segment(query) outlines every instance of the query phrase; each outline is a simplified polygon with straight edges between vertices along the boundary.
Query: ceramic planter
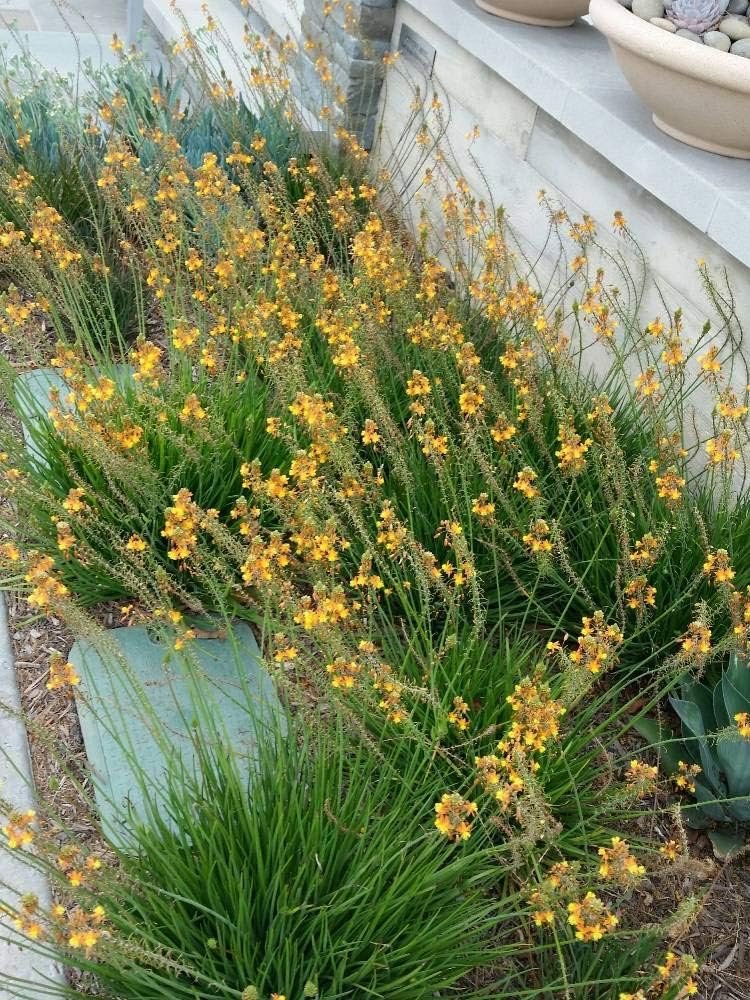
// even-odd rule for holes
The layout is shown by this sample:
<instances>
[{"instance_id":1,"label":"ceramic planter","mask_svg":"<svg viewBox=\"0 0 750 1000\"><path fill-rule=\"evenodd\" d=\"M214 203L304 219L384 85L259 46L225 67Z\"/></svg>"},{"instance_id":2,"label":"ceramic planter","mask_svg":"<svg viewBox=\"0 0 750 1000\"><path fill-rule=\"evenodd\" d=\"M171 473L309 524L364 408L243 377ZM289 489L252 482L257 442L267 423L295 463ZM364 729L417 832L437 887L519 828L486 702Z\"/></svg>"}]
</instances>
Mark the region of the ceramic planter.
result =
<instances>
[{"instance_id":1,"label":"ceramic planter","mask_svg":"<svg viewBox=\"0 0 750 1000\"><path fill-rule=\"evenodd\" d=\"M571 25L577 17L583 16L588 10L588 0L474 0L479 7L491 13L508 19L538 26L563 27Z\"/></svg>"},{"instance_id":2,"label":"ceramic planter","mask_svg":"<svg viewBox=\"0 0 750 1000\"><path fill-rule=\"evenodd\" d=\"M708 151L734 157L750 158L750 59L724 52L674 35L634 15L615 0L591 0L590 13L592 22L605 36L628 82L652 113L654 123L663 131L678 140Z\"/></svg>"}]
</instances>

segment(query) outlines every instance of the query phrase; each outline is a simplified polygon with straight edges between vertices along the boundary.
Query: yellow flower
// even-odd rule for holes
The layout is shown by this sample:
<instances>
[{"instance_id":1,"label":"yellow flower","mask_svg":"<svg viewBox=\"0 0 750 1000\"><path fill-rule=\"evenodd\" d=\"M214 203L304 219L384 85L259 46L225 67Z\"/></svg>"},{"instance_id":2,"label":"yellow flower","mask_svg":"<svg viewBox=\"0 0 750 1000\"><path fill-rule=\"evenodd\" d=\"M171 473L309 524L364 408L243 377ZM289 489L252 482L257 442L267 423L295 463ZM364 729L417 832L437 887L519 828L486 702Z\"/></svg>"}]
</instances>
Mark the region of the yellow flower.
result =
<instances>
[{"instance_id":1,"label":"yellow flower","mask_svg":"<svg viewBox=\"0 0 750 1000\"><path fill-rule=\"evenodd\" d=\"M682 492L686 484L686 479L677 473L676 469L673 468L656 477L657 492L659 497L666 500L669 507L674 507L682 500Z\"/></svg>"},{"instance_id":2,"label":"yellow flower","mask_svg":"<svg viewBox=\"0 0 750 1000\"><path fill-rule=\"evenodd\" d=\"M678 761L678 772L673 779L676 788L694 794L696 790L695 778L702 773L702 769L699 765L693 764L688 764L682 761Z\"/></svg>"},{"instance_id":3,"label":"yellow flower","mask_svg":"<svg viewBox=\"0 0 750 1000\"><path fill-rule=\"evenodd\" d=\"M656 600L656 588L648 583L645 576L639 576L632 579L625 587L624 594L626 601L628 607L634 610L642 611L649 607L655 606Z\"/></svg>"},{"instance_id":4,"label":"yellow flower","mask_svg":"<svg viewBox=\"0 0 750 1000\"><path fill-rule=\"evenodd\" d=\"M481 493L477 498L472 500L471 508L472 512L480 518L486 518L491 516L495 510L495 504L489 501L487 493Z\"/></svg>"},{"instance_id":5,"label":"yellow flower","mask_svg":"<svg viewBox=\"0 0 750 1000\"><path fill-rule=\"evenodd\" d=\"M18 562L21 558L21 553L18 547L14 543L8 542L0 543L0 557L1 557L9 562Z\"/></svg>"},{"instance_id":6,"label":"yellow flower","mask_svg":"<svg viewBox=\"0 0 750 1000\"><path fill-rule=\"evenodd\" d=\"M128 540L125 547L127 551L138 552L144 552L148 547L148 543L138 535L132 534Z\"/></svg>"},{"instance_id":7,"label":"yellow flower","mask_svg":"<svg viewBox=\"0 0 750 1000\"><path fill-rule=\"evenodd\" d=\"M448 723L461 732L467 731L469 724L469 706L460 696L456 696L453 701L453 707L447 716Z\"/></svg>"},{"instance_id":8,"label":"yellow flower","mask_svg":"<svg viewBox=\"0 0 750 1000\"><path fill-rule=\"evenodd\" d=\"M559 450L555 452L555 456L559 461L560 471L575 476L582 472L586 463L586 453L591 446L591 438L586 438L585 442L571 424L561 424L558 432Z\"/></svg>"},{"instance_id":9,"label":"yellow flower","mask_svg":"<svg viewBox=\"0 0 750 1000\"><path fill-rule=\"evenodd\" d=\"M497 419L490 431L490 435L495 443L502 445L508 443L517 434L517 427L509 421L505 415L501 414Z\"/></svg>"},{"instance_id":10,"label":"yellow flower","mask_svg":"<svg viewBox=\"0 0 750 1000\"><path fill-rule=\"evenodd\" d=\"M286 646L275 651L273 658L275 662L280 663L289 662L297 658L298 654L298 650L293 646Z\"/></svg>"},{"instance_id":11,"label":"yellow flower","mask_svg":"<svg viewBox=\"0 0 750 1000\"><path fill-rule=\"evenodd\" d=\"M518 474L513 484L513 488L519 491L528 499L533 499L539 495L539 491L534 484L538 477L536 472L532 469L528 467L524 467Z\"/></svg>"},{"instance_id":12,"label":"yellow flower","mask_svg":"<svg viewBox=\"0 0 750 1000\"><path fill-rule=\"evenodd\" d=\"M331 683L334 688L352 689L355 685L362 670L361 664L357 660L340 657L333 662L326 665L326 670L329 674L331 678Z\"/></svg>"},{"instance_id":13,"label":"yellow flower","mask_svg":"<svg viewBox=\"0 0 750 1000\"><path fill-rule=\"evenodd\" d=\"M472 826L472 818L477 814L477 803L466 800L457 793L446 793L434 807L436 813L435 826L443 836L455 843L470 839Z\"/></svg>"},{"instance_id":14,"label":"yellow flower","mask_svg":"<svg viewBox=\"0 0 750 1000\"><path fill-rule=\"evenodd\" d=\"M560 702L552 698L550 687L537 677L525 678L515 686L513 693L506 697L506 701L514 711L506 737L498 745L498 750L507 753L512 746L541 753L545 752L547 743L559 735L559 721L565 713L565 708Z\"/></svg>"},{"instance_id":15,"label":"yellow flower","mask_svg":"<svg viewBox=\"0 0 750 1000\"><path fill-rule=\"evenodd\" d=\"M698 359L701 370L707 373L714 374L719 374L721 371L721 366L717 358L719 347L711 346L706 353Z\"/></svg>"},{"instance_id":16,"label":"yellow flower","mask_svg":"<svg viewBox=\"0 0 750 1000\"><path fill-rule=\"evenodd\" d=\"M627 844L621 837L613 837L610 842L611 846L598 848L598 853L602 860L599 869L599 874L601 878L614 881L624 886L628 886L637 881L645 874L646 868L639 864L630 852Z\"/></svg>"},{"instance_id":17,"label":"yellow flower","mask_svg":"<svg viewBox=\"0 0 750 1000\"><path fill-rule=\"evenodd\" d=\"M633 789L637 794L640 799L652 793L656 786L656 782L658 777L658 767L654 765L650 765L635 759L630 761L629 766L625 773L625 778L629 788Z\"/></svg>"},{"instance_id":18,"label":"yellow flower","mask_svg":"<svg viewBox=\"0 0 750 1000\"><path fill-rule=\"evenodd\" d=\"M681 848L679 842L673 839L669 839L664 844L660 846L659 850L660 854L673 863L681 855Z\"/></svg>"},{"instance_id":19,"label":"yellow flower","mask_svg":"<svg viewBox=\"0 0 750 1000\"><path fill-rule=\"evenodd\" d=\"M177 561L187 560L198 544L197 531L199 519L199 511L197 505L193 503L191 492L184 488L173 496L173 506L166 508L165 515L165 526L160 534L169 540L169 547L167 553L169 559Z\"/></svg>"},{"instance_id":20,"label":"yellow flower","mask_svg":"<svg viewBox=\"0 0 750 1000\"><path fill-rule=\"evenodd\" d=\"M522 540L532 554L537 555L548 553L552 551L553 547L549 537L550 533L550 529L548 523L542 519L537 519L531 524L529 532L523 535Z\"/></svg>"},{"instance_id":21,"label":"yellow flower","mask_svg":"<svg viewBox=\"0 0 750 1000\"><path fill-rule=\"evenodd\" d=\"M172 332L172 343L176 350L184 350L197 342L200 336L200 332L198 328L194 326L190 327L185 323L178 323L174 328Z\"/></svg>"},{"instance_id":22,"label":"yellow flower","mask_svg":"<svg viewBox=\"0 0 750 1000\"><path fill-rule=\"evenodd\" d=\"M33 809L22 812L14 811L10 813L7 824L1 830L7 840L8 848L13 849L30 846L34 839L34 832L32 828L36 818L36 813Z\"/></svg>"},{"instance_id":23,"label":"yellow flower","mask_svg":"<svg viewBox=\"0 0 750 1000\"><path fill-rule=\"evenodd\" d=\"M206 419L207 414L198 397L195 393L191 393L186 396L183 406L180 411L180 418L183 422L187 423L191 421L201 421Z\"/></svg>"},{"instance_id":24,"label":"yellow flower","mask_svg":"<svg viewBox=\"0 0 750 1000\"><path fill-rule=\"evenodd\" d=\"M159 376L158 370L163 352L158 345L148 342L142 342L132 350L130 356L135 368L133 377L135 381L142 381L152 385L158 384Z\"/></svg>"},{"instance_id":25,"label":"yellow flower","mask_svg":"<svg viewBox=\"0 0 750 1000\"><path fill-rule=\"evenodd\" d=\"M50 659L49 674L49 679L46 684L46 688L51 691L63 689L69 686L74 687L80 685L80 678L72 664L64 661L64 658L58 653L54 653Z\"/></svg>"},{"instance_id":26,"label":"yellow flower","mask_svg":"<svg viewBox=\"0 0 750 1000\"><path fill-rule=\"evenodd\" d=\"M712 630L703 621L697 620L690 623L686 634L681 641L681 647L684 652L692 656L704 656L710 652L711 646Z\"/></svg>"},{"instance_id":27,"label":"yellow flower","mask_svg":"<svg viewBox=\"0 0 750 1000\"><path fill-rule=\"evenodd\" d=\"M143 429L139 426L135 425L129 421L126 421L121 431L114 432L113 436L115 441L125 450L130 450L138 445L143 437Z\"/></svg>"},{"instance_id":28,"label":"yellow flower","mask_svg":"<svg viewBox=\"0 0 750 1000\"><path fill-rule=\"evenodd\" d=\"M391 503L387 501L382 507L377 524L378 529L377 542L392 554L399 551L407 537L407 531L397 518Z\"/></svg>"},{"instance_id":29,"label":"yellow flower","mask_svg":"<svg viewBox=\"0 0 750 1000\"><path fill-rule=\"evenodd\" d=\"M462 413L467 416L476 416L479 412L484 403L486 386L472 378L461 384L459 398L459 407Z\"/></svg>"},{"instance_id":30,"label":"yellow flower","mask_svg":"<svg viewBox=\"0 0 750 1000\"><path fill-rule=\"evenodd\" d=\"M381 442L382 439L375 421L368 419L365 422L364 427L361 433L361 438L364 445L376 445Z\"/></svg>"},{"instance_id":31,"label":"yellow flower","mask_svg":"<svg viewBox=\"0 0 750 1000\"><path fill-rule=\"evenodd\" d=\"M660 388L660 383L656 376L656 371L650 367L635 379L634 384L636 390L639 395L645 398L649 398L655 395Z\"/></svg>"},{"instance_id":32,"label":"yellow flower","mask_svg":"<svg viewBox=\"0 0 750 1000\"><path fill-rule=\"evenodd\" d=\"M72 513L79 513L87 509L87 505L84 500L85 492L83 488L71 488L62 504L65 510Z\"/></svg>"},{"instance_id":33,"label":"yellow flower","mask_svg":"<svg viewBox=\"0 0 750 1000\"><path fill-rule=\"evenodd\" d=\"M713 582L718 585L727 584L731 584L735 576L735 572L731 567L728 551L722 548L708 554L707 558L703 565L703 572L708 576L713 578Z\"/></svg>"},{"instance_id":34,"label":"yellow flower","mask_svg":"<svg viewBox=\"0 0 750 1000\"><path fill-rule=\"evenodd\" d=\"M603 901L594 892L588 891L581 901L568 903L568 921L576 930L576 939L583 941L600 941L604 935L611 931L618 925L619 921L617 917L609 912Z\"/></svg>"},{"instance_id":35,"label":"yellow flower","mask_svg":"<svg viewBox=\"0 0 750 1000\"><path fill-rule=\"evenodd\" d=\"M630 561L640 566L645 569L649 567L654 563L661 543L653 534L647 533L639 540L635 542L634 550L629 556Z\"/></svg>"},{"instance_id":36,"label":"yellow flower","mask_svg":"<svg viewBox=\"0 0 750 1000\"><path fill-rule=\"evenodd\" d=\"M619 627L614 624L608 625L601 610L597 610L592 617L583 617L581 635L578 640L578 648L569 654L570 660L585 667L591 674L598 674L604 666L613 666L616 661L616 649L622 642L624 637Z\"/></svg>"},{"instance_id":37,"label":"yellow flower","mask_svg":"<svg viewBox=\"0 0 750 1000\"><path fill-rule=\"evenodd\" d=\"M715 438L710 439L706 442L705 449L712 465L731 465L741 457L741 452L734 444L734 436L732 430L724 430L718 434Z\"/></svg>"}]
</instances>

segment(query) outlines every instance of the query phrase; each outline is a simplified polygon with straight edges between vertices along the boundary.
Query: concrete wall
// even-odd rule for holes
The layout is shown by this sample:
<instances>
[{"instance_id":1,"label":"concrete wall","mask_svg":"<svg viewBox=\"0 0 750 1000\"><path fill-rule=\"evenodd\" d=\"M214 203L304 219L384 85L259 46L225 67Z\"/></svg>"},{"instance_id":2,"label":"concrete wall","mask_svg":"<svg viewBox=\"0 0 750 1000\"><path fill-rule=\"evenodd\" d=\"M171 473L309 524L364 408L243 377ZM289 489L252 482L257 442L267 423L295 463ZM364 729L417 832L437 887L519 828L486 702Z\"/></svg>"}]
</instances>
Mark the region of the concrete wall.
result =
<instances>
[{"instance_id":1,"label":"concrete wall","mask_svg":"<svg viewBox=\"0 0 750 1000\"><path fill-rule=\"evenodd\" d=\"M622 211L651 265L654 278L670 306L681 306L699 328L710 310L703 293L696 262L704 259L719 277L726 270L741 314L750 314L750 268L695 225L650 192L504 78L496 68L472 56L436 24L403 0L398 1L393 37L394 49L398 44L402 23L411 26L436 52L433 76L428 79L421 68L404 56L389 74L382 92L375 154L381 162L402 161L402 178L407 178L422 151L414 148L415 125L410 126L411 138L403 139L416 89L429 96L436 92L444 104L445 132L439 143L477 196L507 209L509 221L527 254L534 259L540 252L550 266L555 253L542 252L549 225L536 196L543 189L575 218L587 213L595 218L600 236L613 253L621 253L625 243L612 233L613 212ZM435 196L423 188L418 196L436 221L438 212ZM665 311L656 290L652 288L648 299L656 311ZM477 124L481 136L471 143L465 138ZM630 265L638 269L637 258L628 254ZM406 187L413 193L418 185L413 182ZM747 248L750 255L750 235L747 231Z\"/></svg>"}]
</instances>

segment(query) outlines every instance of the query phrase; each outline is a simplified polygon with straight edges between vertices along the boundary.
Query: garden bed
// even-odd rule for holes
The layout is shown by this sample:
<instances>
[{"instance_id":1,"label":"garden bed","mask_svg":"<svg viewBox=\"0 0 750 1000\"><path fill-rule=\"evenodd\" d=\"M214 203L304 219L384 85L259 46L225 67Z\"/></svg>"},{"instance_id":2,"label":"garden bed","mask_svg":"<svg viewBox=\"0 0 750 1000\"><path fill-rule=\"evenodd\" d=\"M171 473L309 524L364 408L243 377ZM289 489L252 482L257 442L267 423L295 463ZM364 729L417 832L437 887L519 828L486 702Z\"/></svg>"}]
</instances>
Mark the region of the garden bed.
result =
<instances>
[{"instance_id":1,"label":"garden bed","mask_svg":"<svg viewBox=\"0 0 750 1000\"><path fill-rule=\"evenodd\" d=\"M9 915L34 947L59 953L83 990L107 997L357 998L500 997L661 998L695 995L737 998L748 961L740 935L750 902L742 876L746 847L724 866L711 857L698 820L744 841L745 778L721 760L728 739L744 754L750 707L741 682L704 731L694 729L706 695L693 681L722 682L744 664L750 633L750 506L743 478L748 412L734 317L705 268L699 273L720 316L717 330L687 331L679 308L641 316L642 282L599 242L591 218L572 219L542 196L559 269L540 292L500 214L475 200L439 149L440 105L418 104L411 148L424 150L424 184L440 188L443 222L415 237L399 222L399 202L384 175L369 176L366 153L340 123L325 144L303 132L273 53L248 37L260 65L258 113L250 113L191 43L183 51L201 88L186 107L179 89L124 60L120 74L102 77L91 117L68 108L62 151L77 168L67 192L39 190L47 155L22 128L24 102L17 105L5 158L31 156L0 174L5 351L0 392L26 434L9 425L1 443L5 497L0 582L40 618L15 632L41 799L37 817L5 805L5 842L49 875L58 901L48 913L31 897ZM208 698L212 668L200 660L206 619L242 665L241 634L251 625L290 720L250 752L229 723L235 707L253 719L259 692L239 682L231 706ZM97 811L80 746L74 696L108 733L109 763L125 760L138 783L137 810L119 794ZM160 682L138 650L112 641L123 624L126 637L162 644L165 676L187 676L198 699L169 717L152 696ZM158 775L131 739L136 722L164 747L186 738L190 753L166 754ZM52 366L62 380L34 412L25 371ZM639 247L619 211L612 226L633 254ZM677 734L677 716L693 698L692 733ZM695 401L711 398L709 422L693 421ZM61 726L57 750L43 735ZM87 670L69 649L87 650Z\"/></svg>"}]
</instances>

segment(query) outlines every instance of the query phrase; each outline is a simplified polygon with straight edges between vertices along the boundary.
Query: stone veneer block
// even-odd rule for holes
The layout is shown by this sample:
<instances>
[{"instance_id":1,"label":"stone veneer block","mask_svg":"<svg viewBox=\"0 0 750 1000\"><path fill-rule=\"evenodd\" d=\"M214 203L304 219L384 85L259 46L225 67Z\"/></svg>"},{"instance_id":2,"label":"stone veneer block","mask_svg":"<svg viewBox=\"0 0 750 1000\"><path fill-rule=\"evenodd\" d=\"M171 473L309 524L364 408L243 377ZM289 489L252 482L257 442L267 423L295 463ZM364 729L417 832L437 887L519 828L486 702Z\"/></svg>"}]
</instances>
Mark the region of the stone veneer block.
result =
<instances>
[{"instance_id":1,"label":"stone veneer block","mask_svg":"<svg viewBox=\"0 0 750 1000\"><path fill-rule=\"evenodd\" d=\"M251 630L244 622L234 625L231 638L198 638L187 645L184 655L153 639L143 627L117 628L106 634L107 652L84 639L75 642L68 658L81 678L76 700L96 801L105 832L116 843L129 843L128 814L138 821L147 821L146 797L160 807L164 801L163 781L170 767L197 777L199 766L192 737L199 725L203 740L215 735L222 745L231 748L241 772L250 778L261 740L271 741L286 730L285 715ZM137 777L146 775L147 789Z\"/></svg>"}]
</instances>

